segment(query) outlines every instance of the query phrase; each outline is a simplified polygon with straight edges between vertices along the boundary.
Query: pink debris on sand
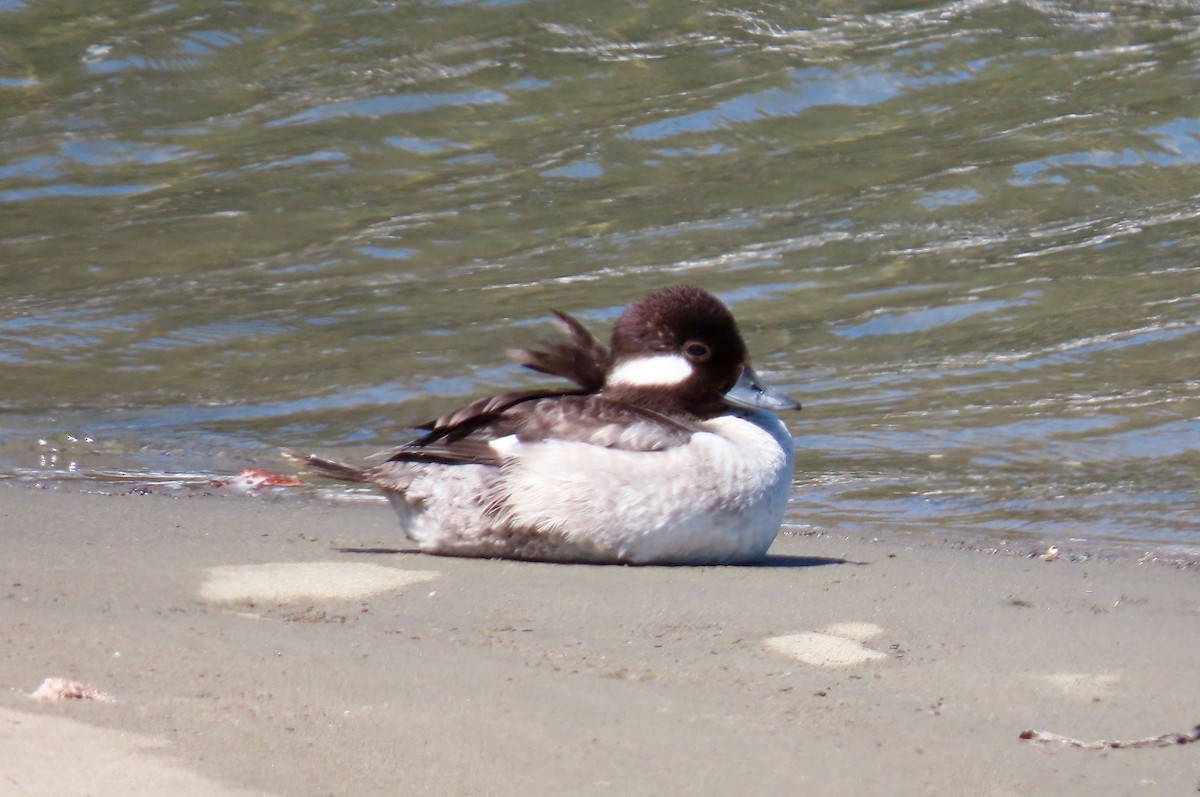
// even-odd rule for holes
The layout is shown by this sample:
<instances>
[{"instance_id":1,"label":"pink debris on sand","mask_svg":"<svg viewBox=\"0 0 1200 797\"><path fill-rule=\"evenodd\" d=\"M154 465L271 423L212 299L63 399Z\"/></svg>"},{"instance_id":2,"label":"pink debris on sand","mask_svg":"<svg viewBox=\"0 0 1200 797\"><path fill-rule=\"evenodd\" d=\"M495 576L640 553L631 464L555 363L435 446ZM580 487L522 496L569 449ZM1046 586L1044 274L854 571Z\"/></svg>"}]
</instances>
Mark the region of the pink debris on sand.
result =
<instances>
[{"instance_id":1,"label":"pink debris on sand","mask_svg":"<svg viewBox=\"0 0 1200 797\"><path fill-rule=\"evenodd\" d=\"M278 474L262 468L249 468L228 479L214 480L211 485L218 488L229 487L236 489L249 490L270 487L286 487L303 485L304 481L298 477Z\"/></svg>"},{"instance_id":2,"label":"pink debris on sand","mask_svg":"<svg viewBox=\"0 0 1200 797\"><path fill-rule=\"evenodd\" d=\"M104 703L113 703L117 702L112 696L97 689L89 684L60 677L48 677L42 683L29 697L33 699L47 701L80 700Z\"/></svg>"}]
</instances>

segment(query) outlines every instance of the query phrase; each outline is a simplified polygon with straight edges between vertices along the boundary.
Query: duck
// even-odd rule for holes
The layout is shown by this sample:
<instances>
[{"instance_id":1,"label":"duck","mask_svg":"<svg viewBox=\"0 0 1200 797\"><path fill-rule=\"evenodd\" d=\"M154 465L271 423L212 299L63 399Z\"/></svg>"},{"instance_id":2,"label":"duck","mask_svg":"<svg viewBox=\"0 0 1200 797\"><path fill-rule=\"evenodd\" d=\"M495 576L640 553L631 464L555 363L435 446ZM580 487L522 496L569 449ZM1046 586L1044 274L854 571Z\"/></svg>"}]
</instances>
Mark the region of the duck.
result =
<instances>
[{"instance_id":1,"label":"duck","mask_svg":"<svg viewBox=\"0 0 1200 797\"><path fill-rule=\"evenodd\" d=\"M792 437L777 412L801 409L799 403L767 386L752 369L748 351L732 313L719 299L699 287L683 285L657 290L630 305L616 321L607 347L569 314L552 311L567 339L541 343L543 348L509 351L509 358L527 368L570 381L571 387L510 392L479 399L414 428L424 433L412 441L372 456L377 465L354 466L312 454L287 452L308 469L330 478L373 485L382 491L398 515L403 533L423 552L440 555L574 563L643 565L738 564L762 560L781 528L792 479L794 449Z\"/></svg>"}]
</instances>

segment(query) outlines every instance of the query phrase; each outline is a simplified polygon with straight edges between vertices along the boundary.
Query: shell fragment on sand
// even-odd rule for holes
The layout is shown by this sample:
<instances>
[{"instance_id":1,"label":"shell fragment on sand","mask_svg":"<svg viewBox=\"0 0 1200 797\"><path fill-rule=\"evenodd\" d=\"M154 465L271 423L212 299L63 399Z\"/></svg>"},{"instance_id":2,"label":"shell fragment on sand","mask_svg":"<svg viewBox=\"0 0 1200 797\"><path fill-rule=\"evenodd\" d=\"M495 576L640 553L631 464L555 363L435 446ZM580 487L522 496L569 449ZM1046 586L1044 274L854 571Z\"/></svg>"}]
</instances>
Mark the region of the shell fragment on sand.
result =
<instances>
[{"instance_id":1,"label":"shell fragment on sand","mask_svg":"<svg viewBox=\"0 0 1200 797\"><path fill-rule=\"evenodd\" d=\"M299 486L305 484L303 480L295 476L277 474L262 468L248 468L229 478L212 480L211 485L216 488L231 488L244 491L272 487L286 487Z\"/></svg>"},{"instance_id":2,"label":"shell fragment on sand","mask_svg":"<svg viewBox=\"0 0 1200 797\"><path fill-rule=\"evenodd\" d=\"M36 700L49 701L77 700L104 703L116 703L115 698L89 684L60 677L47 677L29 697Z\"/></svg>"}]
</instances>

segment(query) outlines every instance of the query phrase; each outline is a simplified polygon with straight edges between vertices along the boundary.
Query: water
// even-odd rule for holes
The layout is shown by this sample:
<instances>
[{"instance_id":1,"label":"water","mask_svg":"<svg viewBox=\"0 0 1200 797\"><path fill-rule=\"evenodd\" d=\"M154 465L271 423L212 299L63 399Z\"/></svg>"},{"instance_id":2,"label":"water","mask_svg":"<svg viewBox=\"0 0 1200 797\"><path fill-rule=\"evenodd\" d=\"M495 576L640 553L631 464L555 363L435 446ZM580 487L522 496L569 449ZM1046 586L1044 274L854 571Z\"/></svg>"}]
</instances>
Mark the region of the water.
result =
<instances>
[{"instance_id":1,"label":"water","mask_svg":"<svg viewBox=\"0 0 1200 797\"><path fill-rule=\"evenodd\" d=\"M544 381L503 361L502 351L549 335L549 308L571 312L602 333L629 300L667 283L696 282L723 297L738 315L761 374L806 404L790 421L799 448L790 527L859 535L911 532L985 542L1005 539L1200 551L1200 13L1193 4L1161 2L794 3L615 2L53 3L0 0L0 478L103 490L113 483L196 483L252 465L279 468L283 444L353 457L406 438L406 427L489 391Z\"/></svg>"}]
</instances>

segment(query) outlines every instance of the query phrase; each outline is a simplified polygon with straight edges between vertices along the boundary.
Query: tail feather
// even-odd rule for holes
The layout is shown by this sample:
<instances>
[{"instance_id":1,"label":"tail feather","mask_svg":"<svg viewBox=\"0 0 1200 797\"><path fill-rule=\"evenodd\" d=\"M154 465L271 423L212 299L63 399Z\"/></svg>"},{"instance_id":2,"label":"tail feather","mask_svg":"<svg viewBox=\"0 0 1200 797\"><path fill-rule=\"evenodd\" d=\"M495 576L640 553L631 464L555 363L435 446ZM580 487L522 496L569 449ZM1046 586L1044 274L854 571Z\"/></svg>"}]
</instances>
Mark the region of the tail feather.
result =
<instances>
[{"instance_id":1,"label":"tail feather","mask_svg":"<svg viewBox=\"0 0 1200 797\"><path fill-rule=\"evenodd\" d=\"M368 482L369 480L364 469L321 457L314 454L307 454L292 450L285 450L281 453L286 457L301 464L306 467L314 469L323 475L338 480L354 482Z\"/></svg>"}]
</instances>

